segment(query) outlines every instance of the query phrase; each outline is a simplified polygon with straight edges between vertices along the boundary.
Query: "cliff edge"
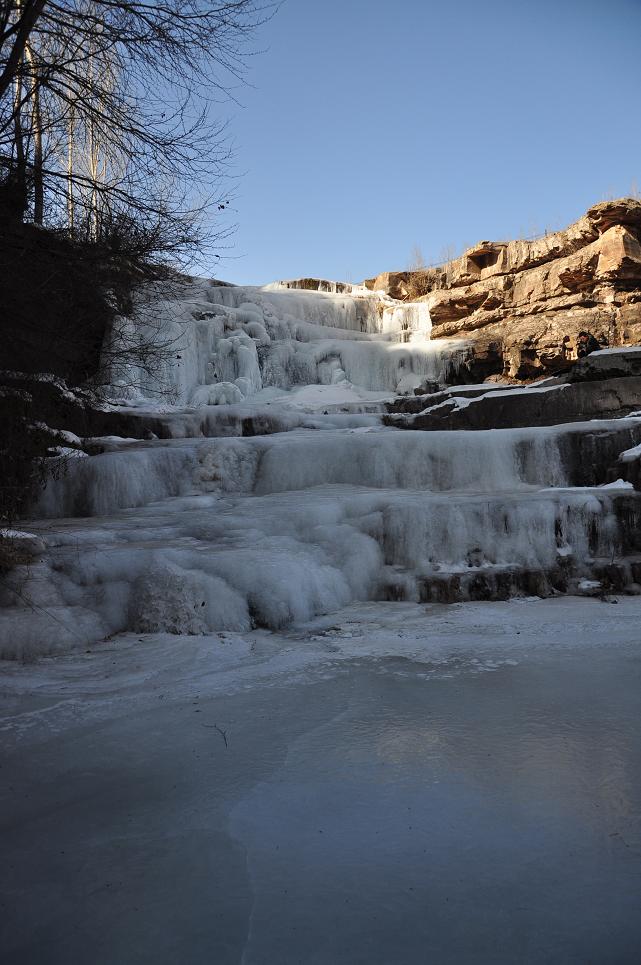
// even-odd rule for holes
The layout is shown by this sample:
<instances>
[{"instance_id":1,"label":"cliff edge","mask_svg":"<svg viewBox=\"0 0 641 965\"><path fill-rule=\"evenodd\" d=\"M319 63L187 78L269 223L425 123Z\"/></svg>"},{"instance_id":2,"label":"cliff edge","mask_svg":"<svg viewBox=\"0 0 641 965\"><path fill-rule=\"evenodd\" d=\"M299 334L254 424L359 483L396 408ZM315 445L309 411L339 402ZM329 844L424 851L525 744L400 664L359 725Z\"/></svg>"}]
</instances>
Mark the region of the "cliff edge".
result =
<instances>
[{"instance_id":1,"label":"cliff edge","mask_svg":"<svg viewBox=\"0 0 641 965\"><path fill-rule=\"evenodd\" d=\"M596 204L567 229L533 240L519 240L504 242L482 241L448 264L418 271L386 272L364 282L366 287L398 299L428 302L432 323L432 338L470 338L474 349L469 372L476 377L495 375L521 380L552 374L565 366L580 329L592 331L602 344L613 346L641 343L641 202L631 197Z\"/></svg>"}]
</instances>

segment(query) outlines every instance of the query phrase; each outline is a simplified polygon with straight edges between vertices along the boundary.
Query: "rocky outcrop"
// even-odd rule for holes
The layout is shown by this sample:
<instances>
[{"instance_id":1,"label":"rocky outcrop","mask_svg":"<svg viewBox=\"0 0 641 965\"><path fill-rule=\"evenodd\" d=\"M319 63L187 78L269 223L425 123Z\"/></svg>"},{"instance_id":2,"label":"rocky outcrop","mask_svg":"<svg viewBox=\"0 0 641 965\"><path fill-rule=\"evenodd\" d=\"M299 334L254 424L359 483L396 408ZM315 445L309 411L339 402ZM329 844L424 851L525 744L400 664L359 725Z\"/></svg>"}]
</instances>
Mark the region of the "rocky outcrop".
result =
<instances>
[{"instance_id":1,"label":"rocky outcrop","mask_svg":"<svg viewBox=\"0 0 641 965\"><path fill-rule=\"evenodd\" d=\"M296 290L313 291L330 293L335 294L350 294L355 287L351 283L314 278L300 278L298 279L281 280L268 287Z\"/></svg>"},{"instance_id":2,"label":"rocky outcrop","mask_svg":"<svg viewBox=\"0 0 641 965\"><path fill-rule=\"evenodd\" d=\"M374 291L381 291L393 298L404 300L409 300L412 294L411 285L411 278L419 273L407 271L399 272L385 272L372 279L366 279L363 284L368 289Z\"/></svg>"},{"instance_id":3,"label":"rocky outcrop","mask_svg":"<svg viewBox=\"0 0 641 965\"><path fill-rule=\"evenodd\" d=\"M637 445L623 451L619 456L617 464L617 475L624 480L632 483L636 490L641 490L641 445Z\"/></svg>"},{"instance_id":4,"label":"rocky outcrop","mask_svg":"<svg viewBox=\"0 0 641 965\"><path fill-rule=\"evenodd\" d=\"M563 377L563 381L569 382L592 381L641 376L641 346L615 349L609 349L594 353L575 362Z\"/></svg>"},{"instance_id":5,"label":"rocky outcrop","mask_svg":"<svg viewBox=\"0 0 641 965\"><path fill-rule=\"evenodd\" d=\"M44 539L33 534L4 528L0 530L0 577L6 574L18 566L27 566L33 563L44 555L46 551L46 543Z\"/></svg>"},{"instance_id":6,"label":"rocky outcrop","mask_svg":"<svg viewBox=\"0 0 641 965\"><path fill-rule=\"evenodd\" d=\"M387 418L387 424L409 429L442 430L501 428L516 428L530 426L545 426L584 421L592 419L616 419L637 411L641 406L641 378L633 377L585 382L489 392L473 397L456 395L425 397L426 407L415 415L392 415ZM418 399L409 401L415 406Z\"/></svg>"},{"instance_id":7,"label":"rocky outcrop","mask_svg":"<svg viewBox=\"0 0 641 965\"><path fill-rule=\"evenodd\" d=\"M552 374L565 367L572 356L577 334L582 328L593 332L602 343L614 346L641 342L641 201L629 198L595 204L585 216L565 230L531 241L492 242L482 241L449 264L419 272L387 272L365 282L366 286L397 298L427 301L432 319L432 338L461 338L473 341L470 361L462 376L474 380L491 374L521 380Z\"/></svg>"},{"instance_id":8,"label":"rocky outcrop","mask_svg":"<svg viewBox=\"0 0 641 965\"><path fill-rule=\"evenodd\" d=\"M400 428L434 430L505 428L554 425L597 419L616 419L641 411L641 348L606 349L575 362L560 375L523 387L493 383L470 387L454 386L435 392L416 393L414 397L399 398L388 404L387 424Z\"/></svg>"}]
</instances>

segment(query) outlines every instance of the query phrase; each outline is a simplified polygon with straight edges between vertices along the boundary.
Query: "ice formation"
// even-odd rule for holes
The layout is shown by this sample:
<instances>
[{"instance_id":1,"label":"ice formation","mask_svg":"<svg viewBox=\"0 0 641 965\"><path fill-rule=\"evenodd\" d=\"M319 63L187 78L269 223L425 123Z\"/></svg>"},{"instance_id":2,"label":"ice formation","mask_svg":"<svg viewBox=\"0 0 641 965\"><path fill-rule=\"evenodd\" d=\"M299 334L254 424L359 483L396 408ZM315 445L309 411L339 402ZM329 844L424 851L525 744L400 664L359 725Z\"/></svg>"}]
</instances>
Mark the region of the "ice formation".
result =
<instances>
[{"instance_id":1,"label":"ice formation","mask_svg":"<svg viewBox=\"0 0 641 965\"><path fill-rule=\"evenodd\" d=\"M175 403L186 405L211 405L240 402L270 388L285 389L307 385L354 385L363 390L390 394L410 391L427 377L438 381L465 351L465 342L430 341L431 324L426 303L402 305L361 288L351 295L281 289L274 285L261 289L230 286L191 285L170 293L150 312L146 305L135 327L153 341L156 337L176 347L152 376L134 366L124 366L113 378L127 396L135 385L143 397L158 390L169 391Z\"/></svg>"},{"instance_id":2,"label":"ice formation","mask_svg":"<svg viewBox=\"0 0 641 965\"><path fill-rule=\"evenodd\" d=\"M539 428L450 432L406 432L380 424L385 399L411 390L426 378L444 384L468 351L465 343L431 341L429 315L423 303L402 306L362 289L343 294L272 287L256 289L192 282L146 306L136 322L127 320L130 337L159 337L172 347L153 376L128 364L114 371L113 398L142 420L150 413L162 423L164 439L98 439L103 453L69 461L67 472L49 483L27 528L47 545L40 562L14 570L0 597L0 653L9 656L45 652L90 643L124 631L198 634L260 626L282 628L359 600L462 600L574 590L619 555L637 549L630 544L639 513L636 493L627 486L602 487L597 468L601 442L618 424L595 423ZM595 467L589 487L577 486L576 434L589 444ZM627 419L633 443L641 438L641 419Z\"/></svg>"}]
</instances>

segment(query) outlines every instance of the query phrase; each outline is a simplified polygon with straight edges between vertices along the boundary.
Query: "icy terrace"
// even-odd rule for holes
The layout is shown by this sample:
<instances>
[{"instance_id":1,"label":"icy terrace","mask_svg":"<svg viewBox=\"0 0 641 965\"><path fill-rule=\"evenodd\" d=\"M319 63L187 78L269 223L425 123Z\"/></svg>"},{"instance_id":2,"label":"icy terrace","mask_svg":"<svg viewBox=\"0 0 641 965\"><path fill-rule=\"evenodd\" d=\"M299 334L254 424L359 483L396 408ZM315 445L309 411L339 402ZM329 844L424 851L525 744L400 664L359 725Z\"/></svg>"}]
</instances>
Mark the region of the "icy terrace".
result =
<instances>
[{"instance_id":1,"label":"icy terrace","mask_svg":"<svg viewBox=\"0 0 641 965\"><path fill-rule=\"evenodd\" d=\"M591 576L595 562L612 560L626 548L626 520L637 505L631 487L577 487L566 441L569 434L621 431L620 421L540 428L457 432L407 432L380 424L386 398L410 391L425 379L445 383L467 353L465 342L431 340L428 306L396 303L361 289L347 294L224 286L195 282L154 303L128 324L131 339L158 331L176 346L153 378L129 365L114 373L113 400L144 418L161 414L170 439L102 439L103 454L71 459L65 476L48 486L29 529L47 542L43 560L19 577L19 596L7 596L0 620L1 653L10 656L77 647L124 631L198 634L223 630L244 631L255 625L278 629L365 599L466 599L494 593L552 592L559 581L571 592ZM623 421L641 432L641 419Z\"/></svg>"}]
</instances>

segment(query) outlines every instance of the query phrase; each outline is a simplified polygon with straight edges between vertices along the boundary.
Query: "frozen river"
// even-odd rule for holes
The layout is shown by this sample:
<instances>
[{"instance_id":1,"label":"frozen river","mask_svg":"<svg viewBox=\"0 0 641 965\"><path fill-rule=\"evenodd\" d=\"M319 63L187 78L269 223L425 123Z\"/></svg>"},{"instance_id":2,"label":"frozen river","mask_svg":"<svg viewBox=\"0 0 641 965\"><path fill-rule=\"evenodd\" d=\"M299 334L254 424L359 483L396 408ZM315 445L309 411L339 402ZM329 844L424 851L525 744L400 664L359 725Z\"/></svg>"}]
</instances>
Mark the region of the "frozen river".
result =
<instances>
[{"instance_id":1,"label":"frozen river","mask_svg":"<svg viewBox=\"0 0 641 965\"><path fill-rule=\"evenodd\" d=\"M621 597L618 604L567 599L445 606L370 603L351 607L280 635L262 631L193 637L127 635L83 653L44 660L32 668L6 664L2 679L2 943L6 965L232 965L452 963L598 965L639 963L641 943L641 600Z\"/></svg>"}]
</instances>

